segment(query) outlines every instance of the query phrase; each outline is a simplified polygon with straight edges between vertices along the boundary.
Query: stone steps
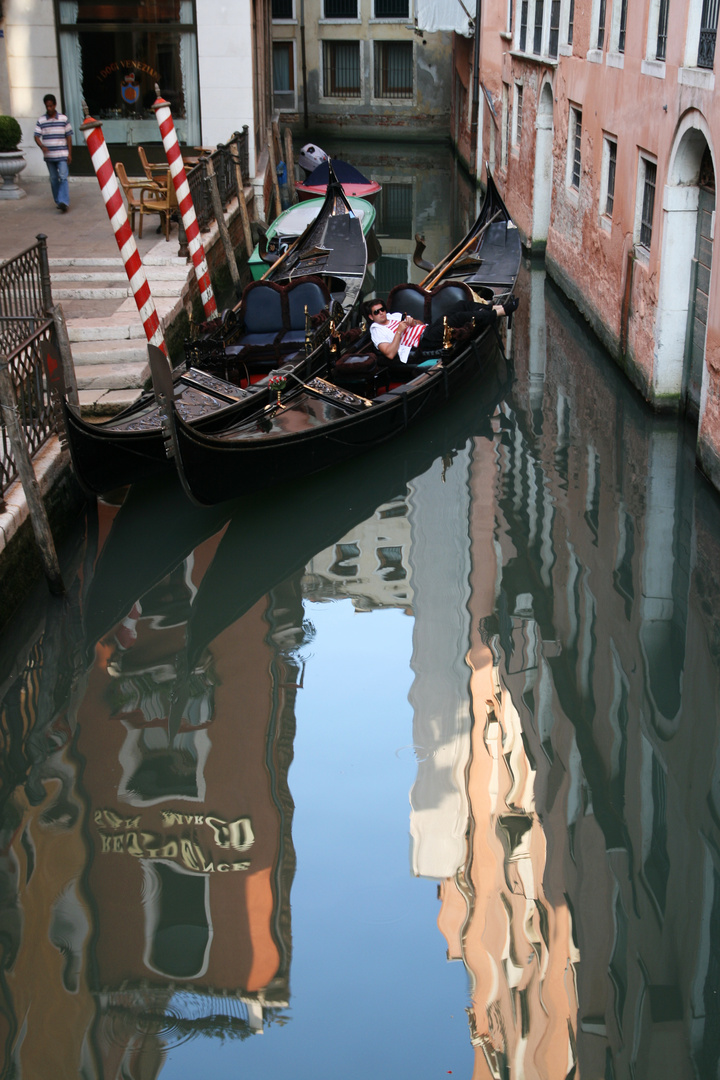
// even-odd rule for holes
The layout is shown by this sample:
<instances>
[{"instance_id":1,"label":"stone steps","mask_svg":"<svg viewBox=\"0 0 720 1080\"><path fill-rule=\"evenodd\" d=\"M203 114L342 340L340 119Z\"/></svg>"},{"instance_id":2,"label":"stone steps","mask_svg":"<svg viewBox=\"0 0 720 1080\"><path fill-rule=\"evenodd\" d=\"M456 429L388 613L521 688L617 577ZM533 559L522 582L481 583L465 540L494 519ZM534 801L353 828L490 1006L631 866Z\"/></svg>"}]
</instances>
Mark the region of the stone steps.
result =
<instances>
[{"instance_id":1,"label":"stone steps","mask_svg":"<svg viewBox=\"0 0 720 1080\"><path fill-rule=\"evenodd\" d=\"M78 257L50 259L51 282L54 300L63 306L72 350L82 412L94 415L111 415L129 406L140 394L149 377L146 337L120 256L113 258ZM161 323L174 317L181 305L191 269L187 262L164 250L164 241L157 244L142 260Z\"/></svg>"}]
</instances>

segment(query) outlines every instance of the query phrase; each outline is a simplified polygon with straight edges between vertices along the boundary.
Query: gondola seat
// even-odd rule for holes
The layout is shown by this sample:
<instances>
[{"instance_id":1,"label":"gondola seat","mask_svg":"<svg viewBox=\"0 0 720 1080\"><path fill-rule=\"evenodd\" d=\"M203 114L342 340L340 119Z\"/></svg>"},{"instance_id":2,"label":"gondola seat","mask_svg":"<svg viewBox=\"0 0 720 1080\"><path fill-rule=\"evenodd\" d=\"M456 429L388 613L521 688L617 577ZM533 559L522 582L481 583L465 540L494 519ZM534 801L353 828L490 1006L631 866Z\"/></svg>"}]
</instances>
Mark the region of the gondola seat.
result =
<instances>
[{"instance_id":1,"label":"gondola seat","mask_svg":"<svg viewBox=\"0 0 720 1080\"><path fill-rule=\"evenodd\" d=\"M428 324L452 312L461 301L473 301L472 291L464 282L444 282L429 291L418 285L406 283L395 286L389 293L387 304L388 311L405 313Z\"/></svg>"},{"instance_id":2,"label":"gondola seat","mask_svg":"<svg viewBox=\"0 0 720 1080\"><path fill-rule=\"evenodd\" d=\"M304 346L306 329L305 324L305 307L310 317L330 308L331 296L327 288L321 280L316 280L302 280L288 285L286 289L287 313L286 323L287 328L278 342L281 352L294 351Z\"/></svg>"},{"instance_id":3,"label":"gondola seat","mask_svg":"<svg viewBox=\"0 0 720 1080\"><path fill-rule=\"evenodd\" d=\"M256 281L248 285L244 291L239 312L239 322L242 328L232 344L226 346L226 355L236 361L245 362L251 355L253 359L264 358L274 362L278 354L276 344L278 337L285 329L283 317L283 288L271 282Z\"/></svg>"}]
</instances>

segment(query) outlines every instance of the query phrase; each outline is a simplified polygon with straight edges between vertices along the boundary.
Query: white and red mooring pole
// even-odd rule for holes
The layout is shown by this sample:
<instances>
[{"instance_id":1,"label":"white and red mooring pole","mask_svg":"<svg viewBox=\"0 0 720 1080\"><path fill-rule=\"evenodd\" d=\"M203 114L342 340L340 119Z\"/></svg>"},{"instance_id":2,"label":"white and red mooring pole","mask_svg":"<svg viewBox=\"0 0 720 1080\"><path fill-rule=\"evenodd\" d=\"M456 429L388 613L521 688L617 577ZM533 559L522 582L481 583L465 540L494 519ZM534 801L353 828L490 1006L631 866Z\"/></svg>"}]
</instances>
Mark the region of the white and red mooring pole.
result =
<instances>
[{"instance_id":1,"label":"white and red mooring pole","mask_svg":"<svg viewBox=\"0 0 720 1080\"><path fill-rule=\"evenodd\" d=\"M194 267L203 306L207 320L215 319L219 317L199 228L181 153L180 147L169 104L166 100L161 97L159 88L156 83L156 100L152 107L155 112L167 158L188 243L188 248Z\"/></svg>"},{"instance_id":2,"label":"white and red mooring pole","mask_svg":"<svg viewBox=\"0 0 720 1080\"><path fill-rule=\"evenodd\" d=\"M136 303L141 317L148 342L159 348L168 355L159 319L129 220L104 137L101 123L86 114L80 129L90 152L92 163L100 185L102 195Z\"/></svg>"}]
</instances>

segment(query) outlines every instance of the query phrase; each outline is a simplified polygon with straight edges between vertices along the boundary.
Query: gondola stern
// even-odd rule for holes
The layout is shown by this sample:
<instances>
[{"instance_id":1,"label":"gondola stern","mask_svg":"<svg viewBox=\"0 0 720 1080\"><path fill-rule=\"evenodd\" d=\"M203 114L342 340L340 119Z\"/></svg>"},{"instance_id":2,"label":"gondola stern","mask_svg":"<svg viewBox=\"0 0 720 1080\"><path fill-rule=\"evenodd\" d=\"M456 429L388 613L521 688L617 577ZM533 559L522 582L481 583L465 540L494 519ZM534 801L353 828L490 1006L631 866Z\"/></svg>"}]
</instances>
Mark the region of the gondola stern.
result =
<instances>
[{"instance_id":1,"label":"gondola stern","mask_svg":"<svg viewBox=\"0 0 720 1080\"><path fill-rule=\"evenodd\" d=\"M194 503L199 504L189 484L184 470L178 441L177 420L174 404L174 386L170 364L164 352L156 346L148 343L148 353L153 389L159 413L161 430L166 457L175 464L180 481L186 494Z\"/></svg>"}]
</instances>

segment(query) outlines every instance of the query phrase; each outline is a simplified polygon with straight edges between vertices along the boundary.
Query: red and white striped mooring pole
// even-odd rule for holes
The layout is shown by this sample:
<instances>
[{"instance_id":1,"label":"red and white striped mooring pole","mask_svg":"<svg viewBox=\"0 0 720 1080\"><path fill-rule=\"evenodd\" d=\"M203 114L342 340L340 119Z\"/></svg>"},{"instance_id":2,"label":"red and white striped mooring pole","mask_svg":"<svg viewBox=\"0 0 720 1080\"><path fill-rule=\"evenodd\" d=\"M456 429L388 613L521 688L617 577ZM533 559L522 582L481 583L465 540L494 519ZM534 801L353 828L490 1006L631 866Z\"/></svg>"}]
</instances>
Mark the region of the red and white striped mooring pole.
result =
<instances>
[{"instance_id":1,"label":"red and white striped mooring pole","mask_svg":"<svg viewBox=\"0 0 720 1080\"><path fill-rule=\"evenodd\" d=\"M178 138L168 102L160 96L160 90L156 83L155 87L157 98L152 107L155 112L167 158L188 243L188 248L193 264L206 317L208 321L219 317L197 219L184 166Z\"/></svg>"},{"instance_id":2,"label":"red and white striped mooring pole","mask_svg":"<svg viewBox=\"0 0 720 1080\"><path fill-rule=\"evenodd\" d=\"M167 355L167 350L159 320L145 272L130 224L127 213L102 131L102 124L88 115L86 110L85 118L80 127L91 156L92 163L100 185L102 195L136 303L141 317L148 342L158 347Z\"/></svg>"}]
</instances>

